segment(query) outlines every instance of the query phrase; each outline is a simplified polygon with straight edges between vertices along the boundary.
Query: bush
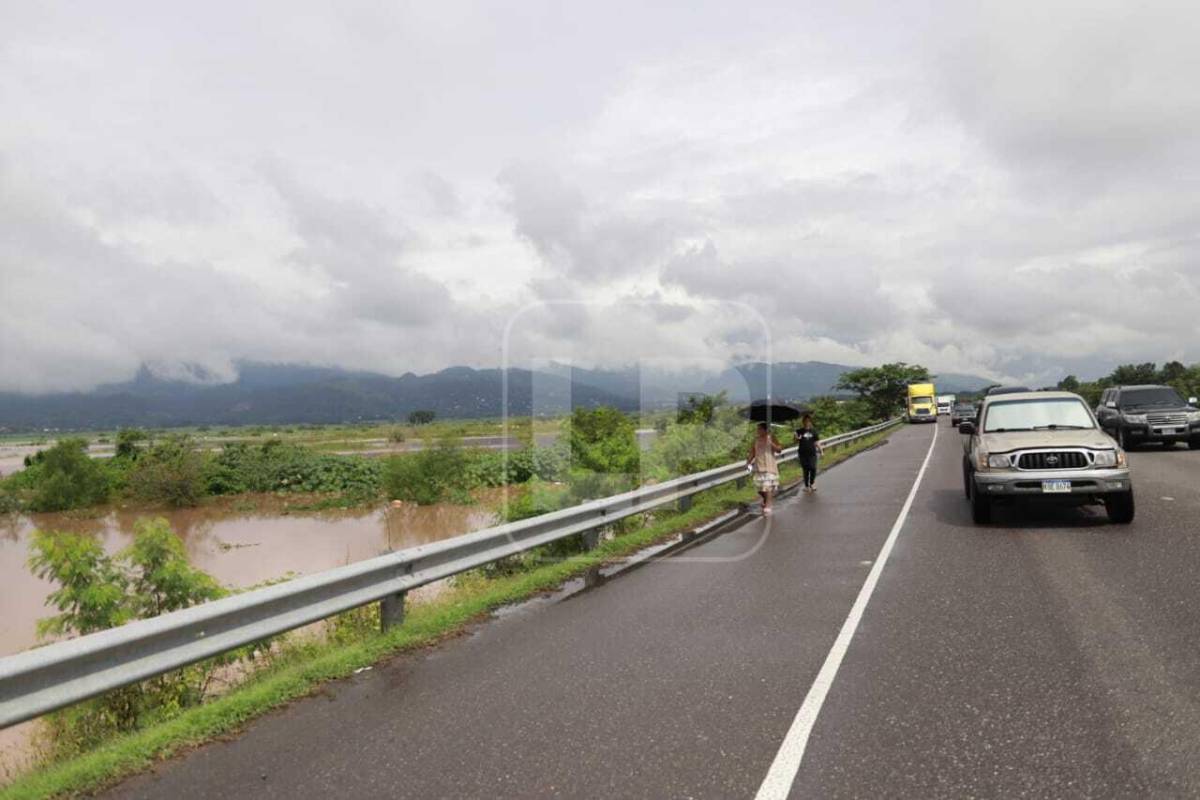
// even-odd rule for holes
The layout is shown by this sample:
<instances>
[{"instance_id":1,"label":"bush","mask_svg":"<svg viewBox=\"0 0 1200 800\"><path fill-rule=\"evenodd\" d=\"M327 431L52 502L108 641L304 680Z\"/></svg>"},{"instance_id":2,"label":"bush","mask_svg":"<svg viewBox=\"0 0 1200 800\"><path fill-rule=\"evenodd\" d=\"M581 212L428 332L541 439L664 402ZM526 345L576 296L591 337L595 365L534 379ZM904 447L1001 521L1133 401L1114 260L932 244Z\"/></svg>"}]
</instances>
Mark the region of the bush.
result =
<instances>
[{"instance_id":1,"label":"bush","mask_svg":"<svg viewBox=\"0 0 1200 800\"><path fill-rule=\"evenodd\" d=\"M130 619L150 617L220 597L225 593L212 577L188 564L183 545L164 519L138 521L131 546L114 557L105 553L99 543L87 535L48 531L34 531L29 567L37 576L59 584L48 598L59 613L38 622L39 636L87 634L122 624ZM143 720L163 718L202 701L217 666L253 654L254 650L249 648L108 693L45 717L52 759L81 753L116 734L136 729Z\"/></svg>"},{"instance_id":2,"label":"bush","mask_svg":"<svg viewBox=\"0 0 1200 800\"><path fill-rule=\"evenodd\" d=\"M599 407L594 409L576 409L570 418L568 439L574 467L593 472L632 475L639 471L640 455L633 420L615 408Z\"/></svg>"},{"instance_id":3,"label":"bush","mask_svg":"<svg viewBox=\"0 0 1200 800\"><path fill-rule=\"evenodd\" d=\"M156 443L138 458L128 475L128 487L134 496L146 502L165 504L174 507L187 507L197 505L206 493L205 468L205 458L188 435L175 435Z\"/></svg>"},{"instance_id":4,"label":"bush","mask_svg":"<svg viewBox=\"0 0 1200 800\"><path fill-rule=\"evenodd\" d=\"M460 448L450 443L445 442L414 454L389 457L383 469L382 483L385 494L389 499L397 499L410 501L425 505L437 503L449 496L459 500L468 499L466 494L468 478L465 468L466 461Z\"/></svg>"},{"instance_id":5,"label":"bush","mask_svg":"<svg viewBox=\"0 0 1200 800\"><path fill-rule=\"evenodd\" d=\"M32 462L21 482L31 486L33 494L27 506L34 511L58 511L84 507L107 502L111 492L111 480L105 468L87 454L87 440L80 438L71 438L60 441L53 447L40 453Z\"/></svg>"},{"instance_id":6,"label":"bush","mask_svg":"<svg viewBox=\"0 0 1200 800\"><path fill-rule=\"evenodd\" d=\"M231 444L209 462L205 477L207 491L216 494L233 494L247 492L297 492L344 493L358 499L374 498L379 494L382 465L379 460L353 456L340 456L319 453L307 447L272 440L261 445Z\"/></svg>"},{"instance_id":7,"label":"bush","mask_svg":"<svg viewBox=\"0 0 1200 800\"><path fill-rule=\"evenodd\" d=\"M123 459L136 460L141 451L140 443L147 440L148 436L143 430L135 428L126 428L120 430L117 435L115 451L115 457Z\"/></svg>"}]
</instances>

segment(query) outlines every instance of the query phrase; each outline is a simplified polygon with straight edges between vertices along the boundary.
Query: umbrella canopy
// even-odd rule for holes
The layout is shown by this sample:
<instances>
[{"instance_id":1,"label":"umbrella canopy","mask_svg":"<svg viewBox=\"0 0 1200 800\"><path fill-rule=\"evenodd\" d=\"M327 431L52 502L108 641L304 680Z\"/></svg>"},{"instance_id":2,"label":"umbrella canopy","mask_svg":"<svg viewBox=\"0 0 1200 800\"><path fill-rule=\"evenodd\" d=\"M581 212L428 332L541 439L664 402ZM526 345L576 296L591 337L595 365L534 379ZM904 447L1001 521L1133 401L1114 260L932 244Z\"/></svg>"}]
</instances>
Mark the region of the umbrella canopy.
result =
<instances>
[{"instance_id":1,"label":"umbrella canopy","mask_svg":"<svg viewBox=\"0 0 1200 800\"><path fill-rule=\"evenodd\" d=\"M804 415L807 411L791 404L778 401L766 400L758 400L753 402L747 407L741 410L741 415L754 422L761 422L776 423L793 421Z\"/></svg>"}]
</instances>

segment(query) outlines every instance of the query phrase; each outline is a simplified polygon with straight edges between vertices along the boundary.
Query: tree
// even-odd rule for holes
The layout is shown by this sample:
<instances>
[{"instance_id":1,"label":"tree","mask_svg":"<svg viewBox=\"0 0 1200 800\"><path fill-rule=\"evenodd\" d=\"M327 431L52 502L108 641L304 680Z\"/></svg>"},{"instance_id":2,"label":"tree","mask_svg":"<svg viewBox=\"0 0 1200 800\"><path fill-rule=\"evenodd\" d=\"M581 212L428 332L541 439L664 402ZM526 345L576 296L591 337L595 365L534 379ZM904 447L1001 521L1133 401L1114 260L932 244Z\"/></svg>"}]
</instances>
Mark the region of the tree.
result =
<instances>
[{"instance_id":1,"label":"tree","mask_svg":"<svg viewBox=\"0 0 1200 800\"><path fill-rule=\"evenodd\" d=\"M1187 374L1188 370L1184 364L1176 360L1166 363L1163 367L1160 373L1159 380L1163 383L1171 385L1176 385L1182 382Z\"/></svg>"},{"instance_id":2,"label":"tree","mask_svg":"<svg viewBox=\"0 0 1200 800\"><path fill-rule=\"evenodd\" d=\"M425 425L433 422L436 416L436 412L432 410L413 410L408 416L409 423L413 425Z\"/></svg>"},{"instance_id":3,"label":"tree","mask_svg":"<svg viewBox=\"0 0 1200 800\"><path fill-rule=\"evenodd\" d=\"M711 424L718 408L727 404L726 393L724 389L716 395L696 394L688 396L685 404L682 404L677 413L677 422L681 424Z\"/></svg>"},{"instance_id":4,"label":"tree","mask_svg":"<svg viewBox=\"0 0 1200 800\"><path fill-rule=\"evenodd\" d=\"M141 452L139 444L148 438L146 432L137 428L124 428L119 431L116 438L115 457L131 460L135 460Z\"/></svg>"},{"instance_id":5,"label":"tree","mask_svg":"<svg viewBox=\"0 0 1200 800\"><path fill-rule=\"evenodd\" d=\"M1113 385L1123 385L1152 384L1158 382L1158 371L1155 363L1148 362L1140 365L1128 364L1118 366L1110 376L1110 380Z\"/></svg>"},{"instance_id":6,"label":"tree","mask_svg":"<svg viewBox=\"0 0 1200 800\"><path fill-rule=\"evenodd\" d=\"M640 453L632 420L617 409L609 407L599 407L592 409L575 409L569 422L569 443L575 467L599 473L635 474L639 469Z\"/></svg>"},{"instance_id":7,"label":"tree","mask_svg":"<svg viewBox=\"0 0 1200 800\"><path fill-rule=\"evenodd\" d=\"M1073 374L1065 377L1056 385L1059 390L1078 393L1080 390L1080 380Z\"/></svg>"},{"instance_id":8,"label":"tree","mask_svg":"<svg viewBox=\"0 0 1200 800\"><path fill-rule=\"evenodd\" d=\"M906 396L906 387L912 383L930 382L931 378L928 368L918 365L910 365L904 362L895 362L876 367L858 369L842 374L836 388L855 392L867 404L875 418L881 419L893 416L903 406Z\"/></svg>"}]
</instances>

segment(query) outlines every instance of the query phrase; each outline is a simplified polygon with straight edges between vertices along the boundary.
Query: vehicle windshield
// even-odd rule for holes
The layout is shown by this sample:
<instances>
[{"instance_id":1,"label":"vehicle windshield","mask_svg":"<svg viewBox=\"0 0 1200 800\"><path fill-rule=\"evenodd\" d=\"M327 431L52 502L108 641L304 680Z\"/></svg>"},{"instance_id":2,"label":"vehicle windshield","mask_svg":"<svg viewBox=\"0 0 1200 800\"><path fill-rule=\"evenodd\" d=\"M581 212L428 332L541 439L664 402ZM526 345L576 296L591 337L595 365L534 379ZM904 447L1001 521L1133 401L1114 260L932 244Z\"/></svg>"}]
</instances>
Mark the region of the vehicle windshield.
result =
<instances>
[{"instance_id":1,"label":"vehicle windshield","mask_svg":"<svg viewBox=\"0 0 1200 800\"><path fill-rule=\"evenodd\" d=\"M928 396L918 396L911 399L913 403L921 404L932 403L932 397Z\"/></svg>"},{"instance_id":2,"label":"vehicle windshield","mask_svg":"<svg viewBox=\"0 0 1200 800\"><path fill-rule=\"evenodd\" d=\"M1164 406L1181 406L1186 405L1181 397L1174 389L1163 387L1149 389L1125 390L1121 392L1120 403L1121 407Z\"/></svg>"},{"instance_id":3,"label":"vehicle windshield","mask_svg":"<svg viewBox=\"0 0 1200 800\"><path fill-rule=\"evenodd\" d=\"M989 405L987 411L984 432L994 432L1094 428L1095 426L1086 406L1079 400L1071 398L1040 399L999 402Z\"/></svg>"}]
</instances>

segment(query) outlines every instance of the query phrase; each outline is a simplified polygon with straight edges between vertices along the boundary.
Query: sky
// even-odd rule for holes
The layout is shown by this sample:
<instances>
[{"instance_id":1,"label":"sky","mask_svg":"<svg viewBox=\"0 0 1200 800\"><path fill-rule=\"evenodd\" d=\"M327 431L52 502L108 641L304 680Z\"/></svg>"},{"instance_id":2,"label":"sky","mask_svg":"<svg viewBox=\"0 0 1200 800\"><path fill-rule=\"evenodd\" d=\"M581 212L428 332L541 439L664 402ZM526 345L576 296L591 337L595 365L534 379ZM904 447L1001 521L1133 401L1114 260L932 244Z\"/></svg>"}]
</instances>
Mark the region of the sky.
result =
<instances>
[{"instance_id":1,"label":"sky","mask_svg":"<svg viewBox=\"0 0 1200 800\"><path fill-rule=\"evenodd\" d=\"M1200 7L1193 3L847 2L730 3L546 2L306 3L0 2L0 391L75 391L129 378L145 363L161 374L232 379L239 360L324 364L396 374L557 360L594 365L719 365L746 359L817 360L861 366L899 360L953 372L1042 385L1070 373L1095 377L1126 361L1200 361Z\"/></svg>"}]
</instances>

